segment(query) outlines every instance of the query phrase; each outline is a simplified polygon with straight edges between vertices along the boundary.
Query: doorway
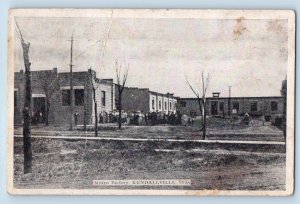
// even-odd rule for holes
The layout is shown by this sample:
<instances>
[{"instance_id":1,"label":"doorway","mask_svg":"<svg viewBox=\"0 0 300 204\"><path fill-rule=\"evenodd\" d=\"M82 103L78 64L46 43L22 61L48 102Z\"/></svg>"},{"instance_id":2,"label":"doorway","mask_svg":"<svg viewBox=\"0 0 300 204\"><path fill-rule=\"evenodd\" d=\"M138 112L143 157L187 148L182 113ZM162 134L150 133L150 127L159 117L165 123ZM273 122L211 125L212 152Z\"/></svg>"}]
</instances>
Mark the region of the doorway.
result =
<instances>
[{"instance_id":1,"label":"doorway","mask_svg":"<svg viewBox=\"0 0 300 204\"><path fill-rule=\"evenodd\" d=\"M217 115L218 113L218 101L211 101L211 115Z\"/></svg>"},{"instance_id":2,"label":"doorway","mask_svg":"<svg viewBox=\"0 0 300 204\"><path fill-rule=\"evenodd\" d=\"M33 102L32 113L33 111L32 120L32 124L37 124L44 123L45 121L45 97L33 97Z\"/></svg>"}]
</instances>

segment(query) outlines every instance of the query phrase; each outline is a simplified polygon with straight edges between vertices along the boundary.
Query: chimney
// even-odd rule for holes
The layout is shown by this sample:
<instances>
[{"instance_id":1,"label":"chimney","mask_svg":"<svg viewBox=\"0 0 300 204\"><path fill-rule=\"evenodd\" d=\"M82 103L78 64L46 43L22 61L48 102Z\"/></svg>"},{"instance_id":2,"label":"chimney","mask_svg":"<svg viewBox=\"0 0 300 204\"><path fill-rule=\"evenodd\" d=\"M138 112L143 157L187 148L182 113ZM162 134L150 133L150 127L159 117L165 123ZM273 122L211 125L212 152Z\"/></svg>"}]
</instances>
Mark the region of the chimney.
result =
<instances>
[{"instance_id":1,"label":"chimney","mask_svg":"<svg viewBox=\"0 0 300 204\"><path fill-rule=\"evenodd\" d=\"M55 68L57 67L53 68L53 72L56 73L57 73L57 68Z\"/></svg>"},{"instance_id":2,"label":"chimney","mask_svg":"<svg viewBox=\"0 0 300 204\"><path fill-rule=\"evenodd\" d=\"M214 92L212 93L213 97L214 98L219 98L220 94L220 92Z\"/></svg>"}]
</instances>

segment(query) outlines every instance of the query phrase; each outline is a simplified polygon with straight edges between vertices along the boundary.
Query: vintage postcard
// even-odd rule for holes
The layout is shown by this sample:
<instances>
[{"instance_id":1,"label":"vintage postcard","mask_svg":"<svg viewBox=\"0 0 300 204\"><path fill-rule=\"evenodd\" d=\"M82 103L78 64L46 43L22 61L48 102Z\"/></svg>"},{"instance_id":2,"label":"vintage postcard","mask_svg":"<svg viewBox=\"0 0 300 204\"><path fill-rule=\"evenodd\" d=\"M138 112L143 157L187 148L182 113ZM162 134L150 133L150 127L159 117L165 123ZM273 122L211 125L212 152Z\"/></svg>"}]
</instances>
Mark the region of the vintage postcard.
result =
<instances>
[{"instance_id":1,"label":"vintage postcard","mask_svg":"<svg viewBox=\"0 0 300 204\"><path fill-rule=\"evenodd\" d=\"M267 195L277 196L292 195L294 190L295 34L295 13L289 10L247 10L119 9L10 9L9 14L8 121L7 151L8 155L8 172L7 191L12 194L121 195Z\"/></svg>"}]
</instances>

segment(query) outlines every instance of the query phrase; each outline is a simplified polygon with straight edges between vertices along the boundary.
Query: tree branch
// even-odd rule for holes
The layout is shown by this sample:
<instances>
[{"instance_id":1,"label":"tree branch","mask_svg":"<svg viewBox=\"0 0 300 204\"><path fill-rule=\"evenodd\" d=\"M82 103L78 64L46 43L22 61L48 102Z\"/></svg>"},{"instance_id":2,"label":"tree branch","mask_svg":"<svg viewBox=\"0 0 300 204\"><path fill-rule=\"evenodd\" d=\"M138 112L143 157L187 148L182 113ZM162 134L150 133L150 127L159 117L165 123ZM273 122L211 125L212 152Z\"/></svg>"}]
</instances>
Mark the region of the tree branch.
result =
<instances>
[{"instance_id":1,"label":"tree branch","mask_svg":"<svg viewBox=\"0 0 300 204\"><path fill-rule=\"evenodd\" d=\"M190 88L199 100L199 97L200 99L199 93L196 92L190 83L187 78L187 77L186 75L186 80Z\"/></svg>"}]
</instances>

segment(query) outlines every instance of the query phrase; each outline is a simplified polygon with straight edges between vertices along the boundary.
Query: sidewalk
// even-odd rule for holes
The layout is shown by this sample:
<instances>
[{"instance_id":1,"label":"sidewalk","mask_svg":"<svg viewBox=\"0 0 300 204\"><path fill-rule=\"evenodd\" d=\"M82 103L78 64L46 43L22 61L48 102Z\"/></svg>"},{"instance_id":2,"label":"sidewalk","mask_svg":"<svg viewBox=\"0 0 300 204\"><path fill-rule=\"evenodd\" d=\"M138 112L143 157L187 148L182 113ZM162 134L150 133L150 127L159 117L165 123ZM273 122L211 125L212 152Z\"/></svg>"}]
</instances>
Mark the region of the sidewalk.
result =
<instances>
[{"instance_id":1,"label":"sidewalk","mask_svg":"<svg viewBox=\"0 0 300 204\"><path fill-rule=\"evenodd\" d=\"M150 139L156 140L157 139L165 139L198 140L202 138L202 131L191 127L181 126L124 126L120 131L114 124L109 126L105 124L99 127L98 136L100 138L117 138ZM270 128L264 128L264 130L257 129L257 131L247 130L207 130L207 140L221 140L244 141L271 141L284 142L285 140L282 131L276 130L270 130ZM31 132L32 136L40 136L63 137L94 137L95 135L94 131L85 131L79 130L69 131L67 127L48 127L43 126L39 127L34 127ZM14 135L18 136L22 136L22 128L15 128L14 131Z\"/></svg>"},{"instance_id":2,"label":"sidewalk","mask_svg":"<svg viewBox=\"0 0 300 204\"><path fill-rule=\"evenodd\" d=\"M124 141L153 141L157 142L161 141L172 142L185 142L206 143L210 143L231 144L247 144L266 145L285 145L285 142L269 141L248 141L218 140L196 140L176 139L162 139L142 138L126 138L106 137L94 137L84 136L86 137L79 136L75 137L69 136L51 136L33 135L32 138L36 138L57 139L66 139L71 140L69 139L80 140L103 140ZM17 137L20 138L24 136L20 135L16 135L13 137Z\"/></svg>"}]
</instances>

